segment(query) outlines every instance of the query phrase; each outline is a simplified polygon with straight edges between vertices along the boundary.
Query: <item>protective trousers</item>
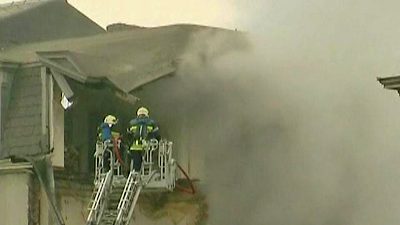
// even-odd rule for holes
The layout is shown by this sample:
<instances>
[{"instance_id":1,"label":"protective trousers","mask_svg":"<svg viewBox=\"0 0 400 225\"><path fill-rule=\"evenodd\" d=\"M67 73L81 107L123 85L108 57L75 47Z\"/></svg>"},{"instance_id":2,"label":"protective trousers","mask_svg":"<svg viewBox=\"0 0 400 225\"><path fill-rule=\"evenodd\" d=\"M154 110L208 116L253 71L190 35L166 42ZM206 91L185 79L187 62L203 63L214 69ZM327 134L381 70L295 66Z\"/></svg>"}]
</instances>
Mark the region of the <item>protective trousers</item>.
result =
<instances>
[{"instance_id":1,"label":"protective trousers","mask_svg":"<svg viewBox=\"0 0 400 225\"><path fill-rule=\"evenodd\" d=\"M137 172L139 172L141 168L142 164L142 162L143 150L134 150L132 151L131 149L130 154L131 160L133 165L133 169Z\"/></svg>"}]
</instances>

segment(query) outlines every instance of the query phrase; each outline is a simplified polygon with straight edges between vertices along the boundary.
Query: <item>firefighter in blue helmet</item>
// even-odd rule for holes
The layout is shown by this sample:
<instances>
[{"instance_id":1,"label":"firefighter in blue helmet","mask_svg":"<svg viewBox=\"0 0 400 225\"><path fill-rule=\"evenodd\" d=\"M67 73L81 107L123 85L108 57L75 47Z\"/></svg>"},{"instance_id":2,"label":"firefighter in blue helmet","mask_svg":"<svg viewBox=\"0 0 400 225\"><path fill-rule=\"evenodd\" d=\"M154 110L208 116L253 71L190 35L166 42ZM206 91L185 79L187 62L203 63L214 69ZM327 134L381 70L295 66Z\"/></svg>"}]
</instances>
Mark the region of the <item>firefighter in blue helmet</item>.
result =
<instances>
[{"instance_id":1,"label":"firefighter in blue helmet","mask_svg":"<svg viewBox=\"0 0 400 225\"><path fill-rule=\"evenodd\" d=\"M156 123L153 119L149 118L149 113L148 109L144 107L140 107L137 111L137 117L133 119L129 122L128 134L130 138L130 144L129 148L128 153L133 162L133 168L136 172L140 171L142 164L142 158L144 150L146 144L150 139L154 138L160 140L159 129Z\"/></svg>"}]
</instances>

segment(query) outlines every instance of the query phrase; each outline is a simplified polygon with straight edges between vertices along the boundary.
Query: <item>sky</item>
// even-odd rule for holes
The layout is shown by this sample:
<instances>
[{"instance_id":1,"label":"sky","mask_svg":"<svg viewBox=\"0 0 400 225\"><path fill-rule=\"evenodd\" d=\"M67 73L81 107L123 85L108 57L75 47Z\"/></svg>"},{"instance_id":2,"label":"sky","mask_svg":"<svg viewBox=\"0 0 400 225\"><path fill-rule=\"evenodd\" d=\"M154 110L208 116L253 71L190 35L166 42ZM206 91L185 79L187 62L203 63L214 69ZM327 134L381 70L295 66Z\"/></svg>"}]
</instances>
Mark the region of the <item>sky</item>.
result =
<instances>
[{"instance_id":1,"label":"sky","mask_svg":"<svg viewBox=\"0 0 400 225\"><path fill-rule=\"evenodd\" d=\"M175 0L165 1L151 0L147 1L135 0L121 0L115 1L97 0L68 0L69 3L102 26L105 27L109 24L116 22L120 22L145 26L156 26L177 23L191 23L233 28L237 27L234 20L236 10L232 0L221 0L217 1L207 0ZM0 0L1 3L13 2L9 0Z\"/></svg>"},{"instance_id":2,"label":"sky","mask_svg":"<svg viewBox=\"0 0 400 225\"><path fill-rule=\"evenodd\" d=\"M235 26L234 19L235 5L231 4L230 0L211 1L193 0L188 1L184 0L161 1L155 0L146 1L136 0L120 0L115 4L116 1L95 1L89 0L85 1L79 0L72 0L67 1L83 12L102 26L115 22L121 22L145 26L155 26L176 23L192 23L209 25L227 27L231 28Z\"/></svg>"}]
</instances>

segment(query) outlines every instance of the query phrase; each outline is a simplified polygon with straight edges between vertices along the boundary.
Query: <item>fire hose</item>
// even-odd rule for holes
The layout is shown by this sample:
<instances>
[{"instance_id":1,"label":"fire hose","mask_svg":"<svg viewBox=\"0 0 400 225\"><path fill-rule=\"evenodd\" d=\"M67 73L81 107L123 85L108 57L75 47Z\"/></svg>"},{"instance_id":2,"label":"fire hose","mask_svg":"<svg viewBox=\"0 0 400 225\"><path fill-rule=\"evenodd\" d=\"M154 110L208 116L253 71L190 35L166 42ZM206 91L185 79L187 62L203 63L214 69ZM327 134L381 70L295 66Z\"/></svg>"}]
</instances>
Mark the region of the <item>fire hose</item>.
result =
<instances>
[{"instance_id":1,"label":"fire hose","mask_svg":"<svg viewBox=\"0 0 400 225\"><path fill-rule=\"evenodd\" d=\"M179 169L184 175L186 179L189 183L190 184L190 188L186 188L178 184L176 184L176 188L181 191L186 193L193 194L193 196L196 192L195 188L194 187L193 182L185 171L179 164L180 163L176 163L178 168L179 168Z\"/></svg>"},{"instance_id":2,"label":"fire hose","mask_svg":"<svg viewBox=\"0 0 400 225\"><path fill-rule=\"evenodd\" d=\"M121 139L119 138L115 138L113 142L113 150L116 156L118 161L122 166L126 168L126 165L123 160L121 154L120 150L119 145L121 141Z\"/></svg>"}]
</instances>

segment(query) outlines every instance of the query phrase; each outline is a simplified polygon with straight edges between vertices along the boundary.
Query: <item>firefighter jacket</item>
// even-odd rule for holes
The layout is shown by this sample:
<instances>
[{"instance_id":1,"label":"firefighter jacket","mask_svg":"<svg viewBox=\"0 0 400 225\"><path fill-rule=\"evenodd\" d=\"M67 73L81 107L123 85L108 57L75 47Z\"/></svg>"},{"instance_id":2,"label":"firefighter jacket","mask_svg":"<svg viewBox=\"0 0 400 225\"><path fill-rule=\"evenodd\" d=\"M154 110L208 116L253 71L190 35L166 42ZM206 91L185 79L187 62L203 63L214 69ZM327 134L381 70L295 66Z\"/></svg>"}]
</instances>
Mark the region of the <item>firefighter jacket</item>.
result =
<instances>
[{"instance_id":1,"label":"firefighter jacket","mask_svg":"<svg viewBox=\"0 0 400 225\"><path fill-rule=\"evenodd\" d=\"M106 123L102 123L98 128L98 139L103 142L107 140L111 140L112 138L112 134L111 127Z\"/></svg>"},{"instance_id":2,"label":"firefighter jacket","mask_svg":"<svg viewBox=\"0 0 400 225\"><path fill-rule=\"evenodd\" d=\"M147 140L149 140L153 138L160 139L159 130L159 129L155 121L147 117L139 117L130 121L128 131L130 141L130 150L135 151L142 151Z\"/></svg>"}]
</instances>

